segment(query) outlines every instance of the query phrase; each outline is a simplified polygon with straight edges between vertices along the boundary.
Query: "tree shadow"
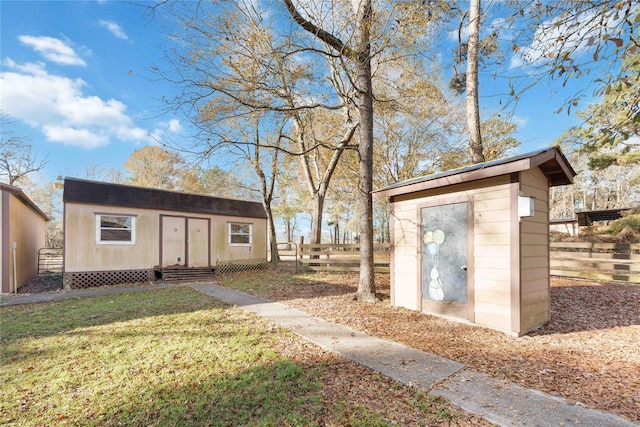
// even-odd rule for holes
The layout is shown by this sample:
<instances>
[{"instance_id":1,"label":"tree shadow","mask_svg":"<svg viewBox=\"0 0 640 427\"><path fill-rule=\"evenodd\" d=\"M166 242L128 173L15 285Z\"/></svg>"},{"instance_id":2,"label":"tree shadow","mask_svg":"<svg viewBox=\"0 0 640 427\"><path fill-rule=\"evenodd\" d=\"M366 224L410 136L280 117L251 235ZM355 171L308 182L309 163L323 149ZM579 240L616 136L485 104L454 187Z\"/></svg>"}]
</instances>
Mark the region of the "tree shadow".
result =
<instances>
[{"instance_id":1,"label":"tree shadow","mask_svg":"<svg viewBox=\"0 0 640 427\"><path fill-rule=\"evenodd\" d=\"M246 290L246 292L274 301L282 302L295 299L316 299L342 297L350 298L356 294L358 288L359 272L308 272L296 271L294 263L279 263L277 269L269 271L274 274L274 283L262 289L256 289ZM376 273L375 277L376 289L376 294L381 301L390 300L389 275L384 273ZM221 286L234 287L233 282L229 280ZM282 276L290 278L282 281ZM233 279L231 276L226 279Z\"/></svg>"},{"instance_id":2,"label":"tree shadow","mask_svg":"<svg viewBox=\"0 0 640 427\"><path fill-rule=\"evenodd\" d=\"M10 349L17 342L27 337L44 338L59 334L90 334L87 328L151 317L193 312L205 309L230 307L228 304L213 298L203 298L203 294L189 287L177 287L161 289L150 289L143 292L136 292L78 298L44 303L7 306L2 306L2 328L0 328L0 343L5 350ZM4 365L29 356L28 351L23 354L11 354L10 358L3 358L0 364ZM34 350L37 354L42 350Z\"/></svg>"}]
</instances>

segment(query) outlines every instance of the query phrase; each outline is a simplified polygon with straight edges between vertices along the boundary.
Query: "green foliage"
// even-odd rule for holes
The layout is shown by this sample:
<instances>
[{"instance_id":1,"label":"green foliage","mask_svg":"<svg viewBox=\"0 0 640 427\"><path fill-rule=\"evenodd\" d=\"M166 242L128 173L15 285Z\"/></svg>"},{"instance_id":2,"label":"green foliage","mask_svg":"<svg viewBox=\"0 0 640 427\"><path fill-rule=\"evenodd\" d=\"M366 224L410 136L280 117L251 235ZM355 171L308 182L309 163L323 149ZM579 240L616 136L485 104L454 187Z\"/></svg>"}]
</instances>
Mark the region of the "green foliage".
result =
<instances>
[{"instance_id":1,"label":"green foliage","mask_svg":"<svg viewBox=\"0 0 640 427\"><path fill-rule=\"evenodd\" d=\"M609 233L614 235L618 234L627 228L631 230L636 233L640 233L640 214L633 214L622 218L610 224L609 229Z\"/></svg>"},{"instance_id":2,"label":"green foliage","mask_svg":"<svg viewBox=\"0 0 640 427\"><path fill-rule=\"evenodd\" d=\"M640 163L640 154L637 143L634 139L640 138L640 93L638 89L640 85L640 52L635 51L623 61L621 68L622 77L612 83L602 82L603 86L598 94L603 96L599 103L590 105L587 110L578 112L578 117L584 120L584 124L578 128L574 128L573 132L582 150L593 154L588 166L593 170L602 170L614 164L623 165L631 165ZM602 153L615 150L615 155Z\"/></svg>"},{"instance_id":3,"label":"green foliage","mask_svg":"<svg viewBox=\"0 0 640 427\"><path fill-rule=\"evenodd\" d=\"M602 170L616 163L616 156L609 155L605 154L606 155L592 156L588 161L588 165L589 169L594 170Z\"/></svg>"}]
</instances>

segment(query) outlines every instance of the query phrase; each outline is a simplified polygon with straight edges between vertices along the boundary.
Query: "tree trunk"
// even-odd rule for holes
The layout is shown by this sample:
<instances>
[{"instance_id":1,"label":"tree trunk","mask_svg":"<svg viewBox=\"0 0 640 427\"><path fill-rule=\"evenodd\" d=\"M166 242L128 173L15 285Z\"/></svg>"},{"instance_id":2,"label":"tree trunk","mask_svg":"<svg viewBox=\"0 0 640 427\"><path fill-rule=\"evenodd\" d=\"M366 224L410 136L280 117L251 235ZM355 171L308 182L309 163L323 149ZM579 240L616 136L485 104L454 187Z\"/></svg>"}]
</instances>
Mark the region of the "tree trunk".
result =
<instances>
[{"instance_id":1,"label":"tree trunk","mask_svg":"<svg viewBox=\"0 0 640 427\"><path fill-rule=\"evenodd\" d=\"M269 245L270 251L271 261L274 267L279 259L277 248L277 238L276 234L273 214L271 209L271 205L270 201L263 199L263 206L265 210L267 218L267 222L269 239L270 244Z\"/></svg>"},{"instance_id":2,"label":"tree trunk","mask_svg":"<svg viewBox=\"0 0 640 427\"><path fill-rule=\"evenodd\" d=\"M485 161L482 141L480 129L480 120L478 90L478 52L480 21L480 0L471 0L469 12L469 35L467 57L466 96L466 114L469 137L469 150L472 163L481 163Z\"/></svg>"},{"instance_id":3,"label":"tree trunk","mask_svg":"<svg viewBox=\"0 0 640 427\"><path fill-rule=\"evenodd\" d=\"M356 298L361 301L376 301L374 275L373 250L373 210L371 197L373 169L373 103L371 65L370 29L372 21L372 7L371 0L352 0L356 20L355 49L351 48L335 36L306 19L298 12L292 0L283 0L285 5L295 22L341 54L354 61L356 68L356 95L360 119L358 128L360 140L358 146L358 150L360 157L359 169L358 202L360 210L359 224L361 251L360 279ZM341 151L334 154L334 159L337 164L338 157ZM350 138L343 140L343 150ZM327 178L324 184L328 184Z\"/></svg>"},{"instance_id":4,"label":"tree trunk","mask_svg":"<svg viewBox=\"0 0 640 427\"><path fill-rule=\"evenodd\" d=\"M312 213L311 236L310 244L317 244L321 243L322 223L323 214L323 210L325 195L320 193L321 192L317 191L313 193L313 209Z\"/></svg>"},{"instance_id":5,"label":"tree trunk","mask_svg":"<svg viewBox=\"0 0 640 427\"><path fill-rule=\"evenodd\" d=\"M370 39L370 26L372 17L371 0L361 0L358 5L357 14L356 49L357 53L356 64L358 99L358 107L360 119L360 125L359 129L360 137L358 149L359 155L359 179L358 190L360 246L360 273L359 284L356 297L359 301L373 302L377 300L375 292L373 249L373 210L371 193L372 189L373 163L373 102L371 68Z\"/></svg>"}]
</instances>

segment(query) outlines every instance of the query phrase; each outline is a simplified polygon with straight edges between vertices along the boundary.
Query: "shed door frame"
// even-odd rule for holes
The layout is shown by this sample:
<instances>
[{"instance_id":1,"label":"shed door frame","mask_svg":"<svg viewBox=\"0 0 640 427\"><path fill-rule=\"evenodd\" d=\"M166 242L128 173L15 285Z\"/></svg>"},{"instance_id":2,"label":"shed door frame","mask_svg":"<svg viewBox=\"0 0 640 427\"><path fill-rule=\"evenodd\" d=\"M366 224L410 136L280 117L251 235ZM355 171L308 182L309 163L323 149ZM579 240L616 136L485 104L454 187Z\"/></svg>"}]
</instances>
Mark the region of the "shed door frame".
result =
<instances>
[{"instance_id":1,"label":"shed door frame","mask_svg":"<svg viewBox=\"0 0 640 427\"><path fill-rule=\"evenodd\" d=\"M208 266L211 266L211 218L198 217L175 215L160 214L159 229L159 265L161 269L163 265L163 222L164 218L179 218L184 220L184 228L185 232L184 239L185 248L184 249L185 259L184 263L185 267L190 267L189 244L189 220L207 220L207 243L206 248L207 252Z\"/></svg>"},{"instance_id":2,"label":"shed door frame","mask_svg":"<svg viewBox=\"0 0 640 427\"><path fill-rule=\"evenodd\" d=\"M423 281L422 272L422 260L423 256L422 251L422 209L438 206L465 203L467 204L467 297L466 312L462 318L473 323L475 320L474 295L474 255L473 251L474 233L473 196L460 195L462 196L426 200L416 204L417 230L418 228L416 245L417 255L417 275L418 279L416 288L418 305L420 311L424 311L422 293L422 285ZM443 313L433 313L436 314L447 314Z\"/></svg>"}]
</instances>

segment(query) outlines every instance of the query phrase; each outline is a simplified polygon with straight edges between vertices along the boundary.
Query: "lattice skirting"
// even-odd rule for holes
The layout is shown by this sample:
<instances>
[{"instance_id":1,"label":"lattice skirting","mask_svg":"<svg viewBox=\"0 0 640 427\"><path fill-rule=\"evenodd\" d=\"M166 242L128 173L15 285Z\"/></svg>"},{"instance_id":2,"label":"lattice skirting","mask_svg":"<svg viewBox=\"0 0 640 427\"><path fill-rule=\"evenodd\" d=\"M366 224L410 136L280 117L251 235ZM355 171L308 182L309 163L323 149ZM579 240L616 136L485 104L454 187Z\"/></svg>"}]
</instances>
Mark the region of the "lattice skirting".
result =
<instances>
[{"instance_id":1,"label":"lattice skirting","mask_svg":"<svg viewBox=\"0 0 640 427\"><path fill-rule=\"evenodd\" d=\"M229 273L250 270L260 269L264 269L268 267L267 258L255 258L253 259L227 260L218 260L216 267L216 273Z\"/></svg>"},{"instance_id":2,"label":"lattice skirting","mask_svg":"<svg viewBox=\"0 0 640 427\"><path fill-rule=\"evenodd\" d=\"M154 280L154 270L143 270L110 271L90 272L71 272L64 273L63 281L65 289L80 289L119 284L148 282Z\"/></svg>"}]
</instances>

